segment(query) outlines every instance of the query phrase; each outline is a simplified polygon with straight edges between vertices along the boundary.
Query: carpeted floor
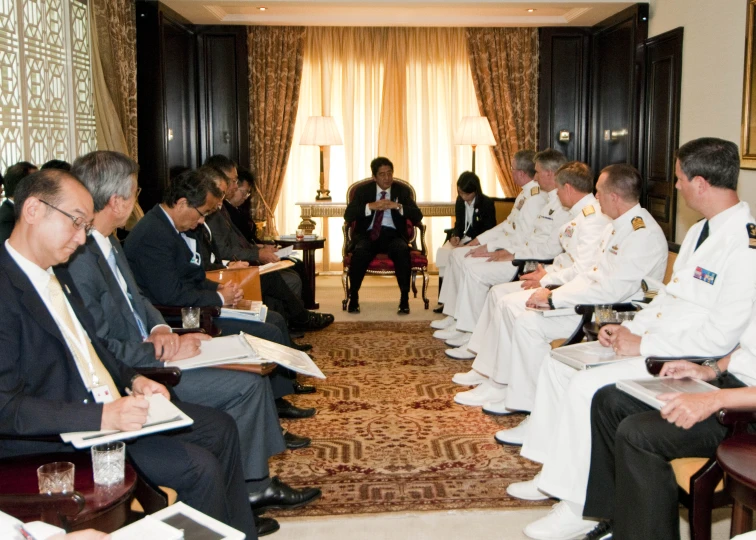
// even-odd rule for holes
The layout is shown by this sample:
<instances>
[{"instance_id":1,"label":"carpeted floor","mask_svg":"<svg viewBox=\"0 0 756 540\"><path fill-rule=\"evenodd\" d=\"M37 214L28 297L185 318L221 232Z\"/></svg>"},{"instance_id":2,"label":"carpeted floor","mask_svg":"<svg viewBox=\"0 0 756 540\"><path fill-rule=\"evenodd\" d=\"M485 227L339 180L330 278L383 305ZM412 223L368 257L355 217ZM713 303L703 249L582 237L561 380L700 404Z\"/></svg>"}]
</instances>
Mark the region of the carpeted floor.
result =
<instances>
[{"instance_id":1,"label":"carpeted floor","mask_svg":"<svg viewBox=\"0 0 756 540\"><path fill-rule=\"evenodd\" d=\"M317 362L328 378L324 381L313 380L318 388L317 394L293 397L298 406L317 406L318 414L312 419L285 422L293 433L313 437L313 445L307 449L285 453L271 460L271 471L295 486L316 485L322 487L324 495L317 503L292 513L278 512L271 515L331 515L422 510L478 509L539 506L507 497L505 489L510 482L531 478L539 468L519 456L518 448L497 445L492 437L496 430L518 424L522 415L495 418L481 414L480 408L468 408L453 404L452 395L463 388L451 383L452 374L468 369L469 362L450 361L443 353L444 344L433 337L427 322L337 322L326 330L308 335Z\"/></svg>"}]
</instances>

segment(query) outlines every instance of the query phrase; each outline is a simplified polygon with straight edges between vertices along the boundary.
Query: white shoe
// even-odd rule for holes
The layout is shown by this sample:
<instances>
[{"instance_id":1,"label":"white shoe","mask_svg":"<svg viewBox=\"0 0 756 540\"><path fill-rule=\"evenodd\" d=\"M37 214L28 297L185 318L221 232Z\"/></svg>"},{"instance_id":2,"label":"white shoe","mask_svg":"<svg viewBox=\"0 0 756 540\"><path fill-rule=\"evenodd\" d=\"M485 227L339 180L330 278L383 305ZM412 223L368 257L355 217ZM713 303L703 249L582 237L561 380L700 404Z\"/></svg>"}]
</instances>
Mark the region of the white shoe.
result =
<instances>
[{"instance_id":1,"label":"white shoe","mask_svg":"<svg viewBox=\"0 0 756 540\"><path fill-rule=\"evenodd\" d=\"M550 498L536 487L540 476L540 471L534 478L529 481L518 482L507 485L506 492L511 496L523 500L528 500L532 501L545 500Z\"/></svg>"},{"instance_id":2,"label":"white shoe","mask_svg":"<svg viewBox=\"0 0 756 540\"><path fill-rule=\"evenodd\" d=\"M488 382L484 382L472 390L457 393L454 398L454 402L462 405L473 406L481 406L489 401L503 399L506 395L506 388L497 388L493 386Z\"/></svg>"},{"instance_id":3,"label":"white shoe","mask_svg":"<svg viewBox=\"0 0 756 540\"><path fill-rule=\"evenodd\" d=\"M591 520L585 520L575 514L566 502L562 501L554 505L551 510L546 516L535 521L526 526L523 531L527 537L537 540L571 540L577 537L581 537L590 531L595 527L596 522Z\"/></svg>"},{"instance_id":4,"label":"white shoe","mask_svg":"<svg viewBox=\"0 0 756 540\"><path fill-rule=\"evenodd\" d=\"M456 330L456 325L457 324L453 323L445 329L437 330L433 333L433 337L439 339L445 340L455 338L462 334Z\"/></svg>"},{"instance_id":5,"label":"white shoe","mask_svg":"<svg viewBox=\"0 0 756 540\"><path fill-rule=\"evenodd\" d=\"M461 336L457 338L451 338L446 340L445 344L451 347L462 347L466 345L470 340L472 334L468 332L460 332Z\"/></svg>"},{"instance_id":6,"label":"white shoe","mask_svg":"<svg viewBox=\"0 0 756 540\"><path fill-rule=\"evenodd\" d=\"M495 440L501 444L516 445L521 445L523 444L528 432L528 426L529 416L527 416L519 425L513 428L498 431L495 435Z\"/></svg>"},{"instance_id":7,"label":"white shoe","mask_svg":"<svg viewBox=\"0 0 756 540\"><path fill-rule=\"evenodd\" d=\"M452 382L459 385L468 386L476 386L485 382L489 379L483 375L472 369L466 373L456 373L452 379Z\"/></svg>"},{"instance_id":8,"label":"white shoe","mask_svg":"<svg viewBox=\"0 0 756 540\"><path fill-rule=\"evenodd\" d=\"M517 412L506 408L505 399L498 401L485 403L482 410L486 414L497 416L501 416L513 414Z\"/></svg>"},{"instance_id":9,"label":"white shoe","mask_svg":"<svg viewBox=\"0 0 756 540\"><path fill-rule=\"evenodd\" d=\"M452 349L448 349L444 352L448 357L459 360L466 360L473 359L477 356L471 352L464 345ZM476 382L472 384L477 384Z\"/></svg>"},{"instance_id":10,"label":"white shoe","mask_svg":"<svg viewBox=\"0 0 756 540\"><path fill-rule=\"evenodd\" d=\"M431 328L439 330L443 330L452 325L455 321L454 317L450 316L447 316L443 319L435 320L430 323Z\"/></svg>"}]
</instances>

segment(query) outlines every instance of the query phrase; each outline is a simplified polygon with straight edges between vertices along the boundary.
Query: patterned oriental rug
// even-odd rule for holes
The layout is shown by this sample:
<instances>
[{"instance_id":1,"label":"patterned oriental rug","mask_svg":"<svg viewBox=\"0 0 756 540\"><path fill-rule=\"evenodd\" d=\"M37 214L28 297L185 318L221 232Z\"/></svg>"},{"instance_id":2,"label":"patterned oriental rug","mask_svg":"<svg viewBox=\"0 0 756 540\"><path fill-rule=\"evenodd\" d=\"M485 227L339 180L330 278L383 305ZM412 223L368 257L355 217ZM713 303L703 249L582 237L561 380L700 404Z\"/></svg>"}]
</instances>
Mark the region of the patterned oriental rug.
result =
<instances>
[{"instance_id":1,"label":"patterned oriental rug","mask_svg":"<svg viewBox=\"0 0 756 540\"><path fill-rule=\"evenodd\" d=\"M483 415L479 408L463 407L452 402L453 395L464 388L451 383L454 372L469 370L470 363L448 359L444 354L445 343L432 337L428 322L401 322L335 323L325 330L308 334L306 340L314 345L313 354L327 380L307 379L318 387L317 394L292 396L292 401L303 407L317 407L318 413L313 419L285 421L285 426L295 434L312 437L311 448L286 452L271 459L271 474L277 474L294 486L321 486L324 497L303 510L270 512L274 516L306 516L429 510L516 508L547 505L554 502L529 503L508 497L505 490L509 483L531 478L541 467L519 456L519 447L501 446L492 437L497 430L517 425L523 418L521 414L502 417Z\"/></svg>"}]
</instances>

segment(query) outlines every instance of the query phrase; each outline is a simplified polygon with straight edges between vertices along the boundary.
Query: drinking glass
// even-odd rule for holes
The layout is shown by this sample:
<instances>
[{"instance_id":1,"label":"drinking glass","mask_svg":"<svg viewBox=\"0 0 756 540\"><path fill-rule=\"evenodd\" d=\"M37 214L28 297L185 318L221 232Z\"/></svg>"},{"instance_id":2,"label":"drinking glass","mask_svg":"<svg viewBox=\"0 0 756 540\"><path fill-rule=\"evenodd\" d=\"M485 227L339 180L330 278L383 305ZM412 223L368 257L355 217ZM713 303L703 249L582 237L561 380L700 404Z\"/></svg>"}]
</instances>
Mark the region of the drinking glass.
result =
<instances>
[{"instance_id":1,"label":"drinking glass","mask_svg":"<svg viewBox=\"0 0 756 540\"><path fill-rule=\"evenodd\" d=\"M536 261L526 261L523 267L523 274L525 274L533 272L537 270L538 264Z\"/></svg>"},{"instance_id":2,"label":"drinking glass","mask_svg":"<svg viewBox=\"0 0 756 540\"><path fill-rule=\"evenodd\" d=\"M44 494L67 493L74 491L74 475L75 467L73 463L69 462L53 462L40 466L37 470L39 493Z\"/></svg>"},{"instance_id":3,"label":"drinking glass","mask_svg":"<svg viewBox=\"0 0 756 540\"><path fill-rule=\"evenodd\" d=\"M304 239L304 230L302 229L297 229L296 232L295 236L297 241L303 241Z\"/></svg>"},{"instance_id":4,"label":"drinking glass","mask_svg":"<svg viewBox=\"0 0 756 540\"><path fill-rule=\"evenodd\" d=\"M182 320L182 324L183 328L199 328L200 324L200 307L186 307L181 309Z\"/></svg>"},{"instance_id":5,"label":"drinking glass","mask_svg":"<svg viewBox=\"0 0 756 540\"><path fill-rule=\"evenodd\" d=\"M92 446L91 450L94 480L95 484L107 486L123 482L125 474L125 443L121 441L114 441L116 442L104 443Z\"/></svg>"},{"instance_id":6,"label":"drinking glass","mask_svg":"<svg viewBox=\"0 0 756 540\"><path fill-rule=\"evenodd\" d=\"M605 304L603 305L597 305L595 309L595 322L600 325L608 324L612 319L612 304Z\"/></svg>"}]
</instances>

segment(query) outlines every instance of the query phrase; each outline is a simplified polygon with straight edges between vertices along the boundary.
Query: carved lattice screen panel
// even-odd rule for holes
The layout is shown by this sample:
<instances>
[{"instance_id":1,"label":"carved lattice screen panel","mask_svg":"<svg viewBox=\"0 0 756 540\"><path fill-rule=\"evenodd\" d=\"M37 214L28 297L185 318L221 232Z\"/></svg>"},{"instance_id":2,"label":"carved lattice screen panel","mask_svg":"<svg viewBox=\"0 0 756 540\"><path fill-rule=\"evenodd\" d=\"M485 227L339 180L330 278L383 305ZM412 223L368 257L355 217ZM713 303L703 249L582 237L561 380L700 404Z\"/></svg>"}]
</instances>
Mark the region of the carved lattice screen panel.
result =
<instances>
[{"instance_id":1,"label":"carved lattice screen panel","mask_svg":"<svg viewBox=\"0 0 756 540\"><path fill-rule=\"evenodd\" d=\"M79 0L0 0L0 166L3 170L17 161L26 160L39 165L51 159L73 160L77 156L96 149L94 106L90 62L90 41L87 3Z\"/></svg>"}]
</instances>

